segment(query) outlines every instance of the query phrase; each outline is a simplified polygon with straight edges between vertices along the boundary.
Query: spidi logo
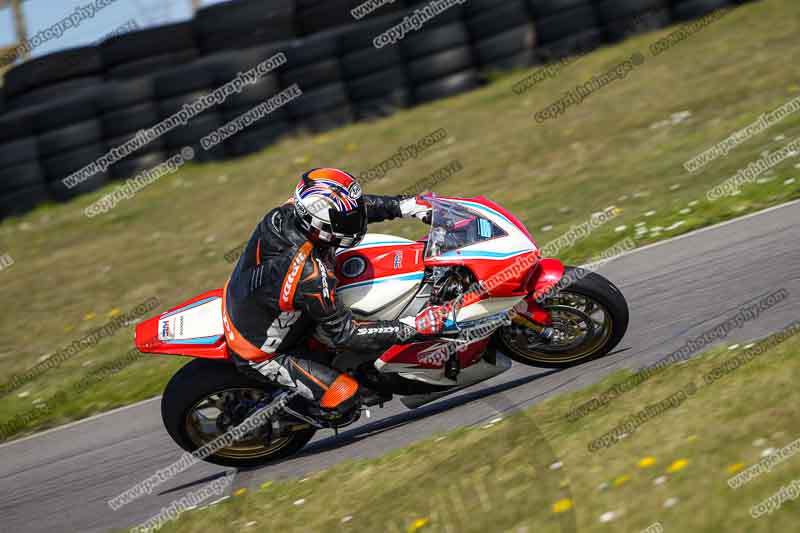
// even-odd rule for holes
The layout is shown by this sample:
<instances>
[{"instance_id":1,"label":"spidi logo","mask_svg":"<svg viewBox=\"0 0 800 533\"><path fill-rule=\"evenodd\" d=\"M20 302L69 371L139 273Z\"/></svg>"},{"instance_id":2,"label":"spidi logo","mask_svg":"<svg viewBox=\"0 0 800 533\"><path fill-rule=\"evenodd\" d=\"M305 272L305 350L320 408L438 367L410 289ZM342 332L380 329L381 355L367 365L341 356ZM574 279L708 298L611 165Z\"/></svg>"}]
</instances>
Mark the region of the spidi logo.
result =
<instances>
[{"instance_id":1,"label":"spidi logo","mask_svg":"<svg viewBox=\"0 0 800 533\"><path fill-rule=\"evenodd\" d=\"M283 286L281 293L281 306L282 310L289 310L292 306L291 301L295 291L299 274L309 254L311 247L311 243L305 243L298 251L292 261L291 268L284 279Z\"/></svg>"}]
</instances>

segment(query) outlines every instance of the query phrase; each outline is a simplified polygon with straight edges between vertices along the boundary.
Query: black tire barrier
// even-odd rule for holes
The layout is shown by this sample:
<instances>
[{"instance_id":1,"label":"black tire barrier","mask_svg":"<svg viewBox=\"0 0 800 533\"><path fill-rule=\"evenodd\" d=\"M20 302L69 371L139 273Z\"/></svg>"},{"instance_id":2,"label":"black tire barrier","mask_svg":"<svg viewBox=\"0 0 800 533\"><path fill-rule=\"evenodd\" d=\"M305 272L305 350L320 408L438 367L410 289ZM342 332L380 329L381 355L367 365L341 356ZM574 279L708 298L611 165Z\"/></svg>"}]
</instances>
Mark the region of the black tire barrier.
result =
<instances>
[{"instance_id":1,"label":"black tire barrier","mask_svg":"<svg viewBox=\"0 0 800 533\"><path fill-rule=\"evenodd\" d=\"M159 112L159 108L151 101L147 101L136 105L103 114L101 117L104 134L106 138L116 138L138 130L150 128L155 124L159 122L162 116Z\"/></svg>"},{"instance_id":2,"label":"black tire barrier","mask_svg":"<svg viewBox=\"0 0 800 533\"><path fill-rule=\"evenodd\" d=\"M255 129L264 127L264 125L273 122L290 122L291 118L288 112L285 108L281 107L276 109L253 124L247 129ZM246 106L241 108L229 109L225 109L221 114L221 119L223 125L235 120L251 110L255 106Z\"/></svg>"},{"instance_id":3,"label":"black tire barrier","mask_svg":"<svg viewBox=\"0 0 800 533\"><path fill-rule=\"evenodd\" d=\"M104 81L103 77L84 77L64 81L37 88L14 97L9 100L8 105L10 109L19 109L42 104L46 104L50 102L54 99L78 96L102 90Z\"/></svg>"},{"instance_id":4,"label":"black tire barrier","mask_svg":"<svg viewBox=\"0 0 800 533\"><path fill-rule=\"evenodd\" d=\"M167 118L181 110L185 105L189 106L209 93L209 89L206 89L180 95L167 99L157 101L157 105L160 118L163 119ZM198 116L202 116L210 110L206 110Z\"/></svg>"},{"instance_id":5,"label":"black tire barrier","mask_svg":"<svg viewBox=\"0 0 800 533\"><path fill-rule=\"evenodd\" d=\"M410 62L407 67L408 77L413 85L419 85L434 79L444 77L450 74L462 71L471 68L473 64L472 50L467 46L443 51L420 58Z\"/></svg>"},{"instance_id":6,"label":"black tire barrier","mask_svg":"<svg viewBox=\"0 0 800 533\"><path fill-rule=\"evenodd\" d=\"M103 143L98 143L89 145L48 158L42 158L41 163L44 170L45 178L47 182L60 181L86 166L107 153L107 146Z\"/></svg>"},{"instance_id":7,"label":"black tire barrier","mask_svg":"<svg viewBox=\"0 0 800 533\"><path fill-rule=\"evenodd\" d=\"M478 86L478 78L476 70L470 69L462 72L450 75L414 88L414 98L416 103L425 103L455 95L471 90Z\"/></svg>"},{"instance_id":8,"label":"black tire barrier","mask_svg":"<svg viewBox=\"0 0 800 533\"><path fill-rule=\"evenodd\" d=\"M398 88L408 88L408 79L406 71L403 67L395 67L360 78L348 81L348 90L351 100L358 102L375 99L389 93Z\"/></svg>"},{"instance_id":9,"label":"black tire barrier","mask_svg":"<svg viewBox=\"0 0 800 533\"><path fill-rule=\"evenodd\" d=\"M371 47L367 49L351 53L343 57L341 61L341 67L343 76L348 80L362 77L386 68L403 65L403 57L398 47L386 47L378 49Z\"/></svg>"},{"instance_id":10,"label":"black tire barrier","mask_svg":"<svg viewBox=\"0 0 800 533\"><path fill-rule=\"evenodd\" d=\"M55 100L48 104L36 108L31 118L35 132L41 134L73 124L96 118L99 114L97 99L92 95L83 95L75 97Z\"/></svg>"},{"instance_id":11,"label":"black tire barrier","mask_svg":"<svg viewBox=\"0 0 800 533\"><path fill-rule=\"evenodd\" d=\"M354 7L358 6L364 0L327 0L302 10L298 10L296 23L299 36L306 36L337 27L352 24L354 20L351 14L350 10Z\"/></svg>"},{"instance_id":12,"label":"black tire barrier","mask_svg":"<svg viewBox=\"0 0 800 533\"><path fill-rule=\"evenodd\" d=\"M556 42L575 36L579 35L589 30L598 29L599 23L594 8L590 5L586 5L554 14L543 18L537 18L533 20L537 31L537 39L540 44Z\"/></svg>"},{"instance_id":13,"label":"black tire barrier","mask_svg":"<svg viewBox=\"0 0 800 533\"><path fill-rule=\"evenodd\" d=\"M11 111L0 116L0 142L8 142L33 135L33 123L32 118L39 108L39 106Z\"/></svg>"},{"instance_id":14,"label":"black tire barrier","mask_svg":"<svg viewBox=\"0 0 800 533\"><path fill-rule=\"evenodd\" d=\"M123 159L119 164L130 158L138 157L149 153L161 151L165 146L163 137L156 137ZM105 142L109 150L123 145L132 139L137 135L138 131L131 131L116 137L108 138L107 136ZM110 167L112 175L115 175L113 168L117 165Z\"/></svg>"},{"instance_id":15,"label":"black tire barrier","mask_svg":"<svg viewBox=\"0 0 800 533\"><path fill-rule=\"evenodd\" d=\"M260 44L290 39L296 36L294 16L294 6L292 0L271 0L267 2L260 0L242 0L213 5L198 10L193 23L199 46L204 52L209 52L232 48L243 48Z\"/></svg>"},{"instance_id":16,"label":"black tire barrier","mask_svg":"<svg viewBox=\"0 0 800 533\"><path fill-rule=\"evenodd\" d=\"M446 10L425 23L424 28L426 30L440 26L449 24L465 20L466 14L465 4L455 4ZM402 13L412 14L417 9L423 8L432 0L407 0L408 9Z\"/></svg>"},{"instance_id":17,"label":"black tire barrier","mask_svg":"<svg viewBox=\"0 0 800 533\"><path fill-rule=\"evenodd\" d=\"M34 137L24 137L1 144L0 145L0 169L4 169L27 162L36 162L39 156L39 151L37 141ZM3 183L0 179L0 187Z\"/></svg>"},{"instance_id":18,"label":"black tire barrier","mask_svg":"<svg viewBox=\"0 0 800 533\"><path fill-rule=\"evenodd\" d=\"M32 59L10 69L4 76L4 93L10 98L44 86L74 78L91 76L101 74L104 70L104 63L98 47L93 46L87 46L59 51Z\"/></svg>"},{"instance_id":19,"label":"black tire barrier","mask_svg":"<svg viewBox=\"0 0 800 533\"><path fill-rule=\"evenodd\" d=\"M663 10L656 10L625 19L620 19L609 22L605 25L605 31L608 43L615 43L623 40L633 35L662 28L668 26L672 21L672 15L666 6Z\"/></svg>"},{"instance_id":20,"label":"black tire barrier","mask_svg":"<svg viewBox=\"0 0 800 533\"><path fill-rule=\"evenodd\" d=\"M506 0L470 0L465 6L465 14L467 18L469 18L481 12L491 9L496 9L506 4Z\"/></svg>"},{"instance_id":21,"label":"black tire barrier","mask_svg":"<svg viewBox=\"0 0 800 533\"><path fill-rule=\"evenodd\" d=\"M104 86L98 101L98 107L103 112L108 112L126 108L154 100L155 96L153 78L149 76L146 76L125 80L108 81Z\"/></svg>"},{"instance_id":22,"label":"black tire barrier","mask_svg":"<svg viewBox=\"0 0 800 533\"><path fill-rule=\"evenodd\" d=\"M530 11L534 17L544 17L567 10L590 5L592 0L528 0L528 6Z\"/></svg>"},{"instance_id":23,"label":"black tire barrier","mask_svg":"<svg viewBox=\"0 0 800 533\"><path fill-rule=\"evenodd\" d=\"M344 83L338 82L326 86L303 92L301 96L286 104L286 108L292 117L303 122L308 122L310 116L322 113L331 109L340 108L349 104L347 89Z\"/></svg>"},{"instance_id":24,"label":"black tire barrier","mask_svg":"<svg viewBox=\"0 0 800 533\"><path fill-rule=\"evenodd\" d=\"M290 42L280 43L280 50L285 54L287 61L286 68L296 68L325 61L332 59L338 59L339 55L339 44L341 29L327 31Z\"/></svg>"},{"instance_id":25,"label":"black tire barrier","mask_svg":"<svg viewBox=\"0 0 800 533\"><path fill-rule=\"evenodd\" d=\"M559 40L541 44L535 50L539 62L543 63L547 63L559 60L566 57L586 53L603 45L605 34L601 29L593 28L563 38Z\"/></svg>"},{"instance_id":26,"label":"black tire barrier","mask_svg":"<svg viewBox=\"0 0 800 533\"><path fill-rule=\"evenodd\" d=\"M356 120L368 120L382 118L388 116L401 109L407 108L412 105L413 98L411 90L405 86L397 86L388 90L388 92L384 92L379 96L368 99L353 102L353 109Z\"/></svg>"},{"instance_id":27,"label":"black tire barrier","mask_svg":"<svg viewBox=\"0 0 800 533\"><path fill-rule=\"evenodd\" d=\"M187 63L197 58L199 55L198 49L187 49L182 51L157 55L117 65L107 70L107 76L112 79L125 79L151 75L154 73Z\"/></svg>"},{"instance_id":28,"label":"black tire barrier","mask_svg":"<svg viewBox=\"0 0 800 533\"><path fill-rule=\"evenodd\" d=\"M257 152L273 144L281 138L287 135L291 132L291 127L289 123L285 121L274 121L266 122L263 127L259 125L266 119L263 119L255 125L226 140L226 148L229 155L237 157Z\"/></svg>"},{"instance_id":29,"label":"black tire barrier","mask_svg":"<svg viewBox=\"0 0 800 533\"><path fill-rule=\"evenodd\" d=\"M279 78L273 75L268 75L259 79L256 83L246 86L240 93L231 95L220 105L224 109L237 109L246 107L250 108L256 106L275 94L280 91L281 84Z\"/></svg>"},{"instance_id":30,"label":"black tire barrier","mask_svg":"<svg viewBox=\"0 0 800 533\"><path fill-rule=\"evenodd\" d=\"M338 59L329 59L318 63L306 65L298 68L282 72L280 76L281 84L284 88L296 83L305 92L306 90L317 87L331 84L342 80L342 74Z\"/></svg>"},{"instance_id":31,"label":"black tire barrier","mask_svg":"<svg viewBox=\"0 0 800 533\"><path fill-rule=\"evenodd\" d=\"M45 181L41 167L38 161L35 159L4 167L0 172L0 195L17 190L44 185Z\"/></svg>"},{"instance_id":32,"label":"black tire barrier","mask_svg":"<svg viewBox=\"0 0 800 533\"><path fill-rule=\"evenodd\" d=\"M153 168L167 160L167 156L165 152L157 149L146 153L137 152L136 155L131 155L114 164L109 168L109 172L112 177L119 180L135 177L139 173Z\"/></svg>"},{"instance_id":33,"label":"black tire barrier","mask_svg":"<svg viewBox=\"0 0 800 533\"><path fill-rule=\"evenodd\" d=\"M158 99L165 99L182 94L206 89L213 86L215 82L214 76L211 70L205 65L191 63L189 64L175 67L161 72L154 76L153 80L155 96Z\"/></svg>"},{"instance_id":34,"label":"black tire barrier","mask_svg":"<svg viewBox=\"0 0 800 533\"><path fill-rule=\"evenodd\" d=\"M103 60L108 67L115 67L122 64L140 61L144 59L167 54L175 54L183 51L197 48L193 30L192 22L181 22L148 28L113 37L102 43L100 47Z\"/></svg>"},{"instance_id":35,"label":"black tire barrier","mask_svg":"<svg viewBox=\"0 0 800 533\"><path fill-rule=\"evenodd\" d=\"M596 5L599 20L605 24L621 19L632 18L641 13L669 9L668 0L603 0Z\"/></svg>"},{"instance_id":36,"label":"black tire barrier","mask_svg":"<svg viewBox=\"0 0 800 533\"><path fill-rule=\"evenodd\" d=\"M519 25L520 21L524 21L528 20L528 12L522 0L510 0L501 7L490 11L486 11L468 19L466 24L469 32L473 40L480 40L505 31Z\"/></svg>"},{"instance_id":37,"label":"black tire barrier","mask_svg":"<svg viewBox=\"0 0 800 533\"><path fill-rule=\"evenodd\" d=\"M672 9L674 20L679 21L686 21L692 19L699 18L721 8L728 7L732 4L727 0L686 0L688 1L674 2Z\"/></svg>"},{"instance_id":38,"label":"black tire barrier","mask_svg":"<svg viewBox=\"0 0 800 533\"><path fill-rule=\"evenodd\" d=\"M101 143L104 137L100 121L95 119L85 121L73 124L41 134L38 138L39 149L41 156L45 158L57 155L87 145Z\"/></svg>"},{"instance_id":39,"label":"black tire barrier","mask_svg":"<svg viewBox=\"0 0 800 533\"><path fill-rule=\"evenodd\" d=\"M529 58L527 65L523 64L519 66L529 66L535 59L534 49L536 34L532 24L526 23L475 43L474 48L478 65L482 67L497 67L502 63L504 58L508 58L522 54ZM518 61L511 61L515 66L511 68L517 68Z\"/></svg>"},{"instance_id":40,"label":"black tire barrier","mask_svg":"<svg viewBox=\"0 0 800 533\"><path fill-rule=\"evenodd\" d=\"M420 33L411 35L407 37L400 42L400 48L406 58L412 59L450 49L464 46L469 44L470 40L470 36L464 23L459 21L451 24L445 25L430 29L423 29Z\"/></svg>"},{"instance_id":41,"label":"black tire barrier","mask_svg":"<svg viewBox=\"0 0 800 533\"><path fill-rule=\"evenodd\" d=\"M45 184L34 186L7 192L0 192L0 218L22 215L34 209L36 206L46 202L51 198L49 192Z\"/></svg>"},{"instance_id":42,"label":"black tire barrier","mask_svg":"<svg viewBox=\"0 0 800 533\"><path fill-rule=\"evenodd\" d=\"M333 130L344 126L353 122L354 118L354 113L351 104L347 103L336 107L322 110L312 115L295 117L295 127L301 131L309 131L315 133L321 133Z\"/></svg>"},{"instance_id":43,"label":"black tire barrier","mask_svg":"<svg viewBox=\"0 0 800 533\"><path fill-rule=\"evenodd\" d=\"M100 172L83 181L74 187L69 188L59 179L48 181L46 185L50 195L54 199L60 201L66 201L84 194L92 192L104 186L109 183L110 179L109 175L104 172Z\"/></svg>"}]
</instances>

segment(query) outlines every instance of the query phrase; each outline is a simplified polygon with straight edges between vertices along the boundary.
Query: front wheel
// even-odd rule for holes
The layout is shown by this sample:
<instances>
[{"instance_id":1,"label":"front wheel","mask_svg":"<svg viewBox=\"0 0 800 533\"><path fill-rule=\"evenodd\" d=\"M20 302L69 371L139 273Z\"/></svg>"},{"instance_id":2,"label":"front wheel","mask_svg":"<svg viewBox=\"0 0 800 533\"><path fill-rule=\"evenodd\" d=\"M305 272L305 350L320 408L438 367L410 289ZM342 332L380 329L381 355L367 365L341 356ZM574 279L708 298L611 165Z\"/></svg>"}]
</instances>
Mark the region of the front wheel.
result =
<instances>
[{"instance_id":1,"label":"front wheel","mask_svg":"<svg viewBox=\"0 0 800 533\"><path fill-rule=\"evenodd\" d=\"M279 391L247 377L238 371L230 363L201 359L195 359L183 367L172 377L163 394L161 405L162 419L169 434L180 447L189 452L193 452L242 422L258 407L267 403ZM296 423L279 436L272 437L272 427L268 424L249 433L240 439L204 458L205 461L225 466L241 467L256 466L294 454L313 437L315 430L306 424Z\"/></svg>"},{"instance_id":2,"label":"front wheel","mask_svg":"<svg viewBox=\"0 0 800 533\"><path fill-rule=\"evenodd\" d=\"M629 318L627 302L617 287L601 275L576 267L566 267L564 277L572 282L542 302L542 307L550 313L553 322L554 336L550 343L545 343L532 331L522 325L512 324L497 331L495 337L500 349L513 359L524 364L549 368L565 368L578 365L601 357L609 353L622 339L627 329Z\"/></svg>"}]
</instances>

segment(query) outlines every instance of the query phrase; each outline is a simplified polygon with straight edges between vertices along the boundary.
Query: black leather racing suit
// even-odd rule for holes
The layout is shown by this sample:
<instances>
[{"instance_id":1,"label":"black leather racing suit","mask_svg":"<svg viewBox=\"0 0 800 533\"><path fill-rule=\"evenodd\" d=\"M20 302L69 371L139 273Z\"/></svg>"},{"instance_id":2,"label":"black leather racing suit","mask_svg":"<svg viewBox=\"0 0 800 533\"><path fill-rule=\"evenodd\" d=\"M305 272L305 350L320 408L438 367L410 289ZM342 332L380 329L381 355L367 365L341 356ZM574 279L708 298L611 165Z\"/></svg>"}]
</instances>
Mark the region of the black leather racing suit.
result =
<instances>
[{"instance_id":1,"label":"black leather racing suit","mask_svg":"<svg viewBox=\"0 0 800 533\"><path fill-rule=\"evenodd\" d=\"M267 213L254 231L225 288L223 314L227 341L238 367L247 373L256 370L272 382L291 388L326 408L346 410L356 401L358 387L355 381L324 364L303 354L303 343L317 326L334 346L358 352L380 353L392 345L414 336L415 329L398 321L355 322L351 313L335 295L337 280L334 274L334 251L333 247L310 243L298 227L293 205L285 204ZM369 223L401 217L400 197L364 195Z\"/></svg>"}]
</instances>

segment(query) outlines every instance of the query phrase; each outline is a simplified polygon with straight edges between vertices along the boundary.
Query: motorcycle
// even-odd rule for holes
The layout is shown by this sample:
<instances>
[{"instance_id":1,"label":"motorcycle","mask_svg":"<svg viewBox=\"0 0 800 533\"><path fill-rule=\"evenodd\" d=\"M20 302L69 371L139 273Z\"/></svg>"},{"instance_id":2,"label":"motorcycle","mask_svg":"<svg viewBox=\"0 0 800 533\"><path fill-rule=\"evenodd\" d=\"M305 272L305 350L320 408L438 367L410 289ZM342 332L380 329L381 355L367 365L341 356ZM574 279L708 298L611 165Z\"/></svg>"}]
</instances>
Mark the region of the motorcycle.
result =
<instances>
[{"instance_id":1,"label":"motorcycle","mask_svg":"<svg viewBox=\"0 0 800 533\"><path fill-rule=\"evenodd\" d=\"M599 274L564 265L556 259L541 257L536 242L518 218L487 198L448 198L431 195L431 226L427 237L414 241L383 234L368 234L358 246L337 251L335 272L339 282L336 293L358 320L390 320L412 317L429 305L450 305L443 331L437 336L393 346L382 353L367 354L335 351L318 335L309 335L308 347L330 366L357 379L363 391L362 405L344 420L326 417L301 397L236 371L227 349L221 310L222 288L208 292L136 325L136 345L140 352L194 357L168 381L160 407L165 428L176 443L189 452L204 450L203 460L227 466L254 466L290 456L305 446L319 429L339 429L355 422L364 411L398 396L406 407L415 408L503 373L511 367L511 360L536 367L566 368L606 356L622 340L628 325L628 304L617 287ZM266 414L257 425L241 430L235 439L219 439L256 414Z\"/></svg>"}]
</instances>

